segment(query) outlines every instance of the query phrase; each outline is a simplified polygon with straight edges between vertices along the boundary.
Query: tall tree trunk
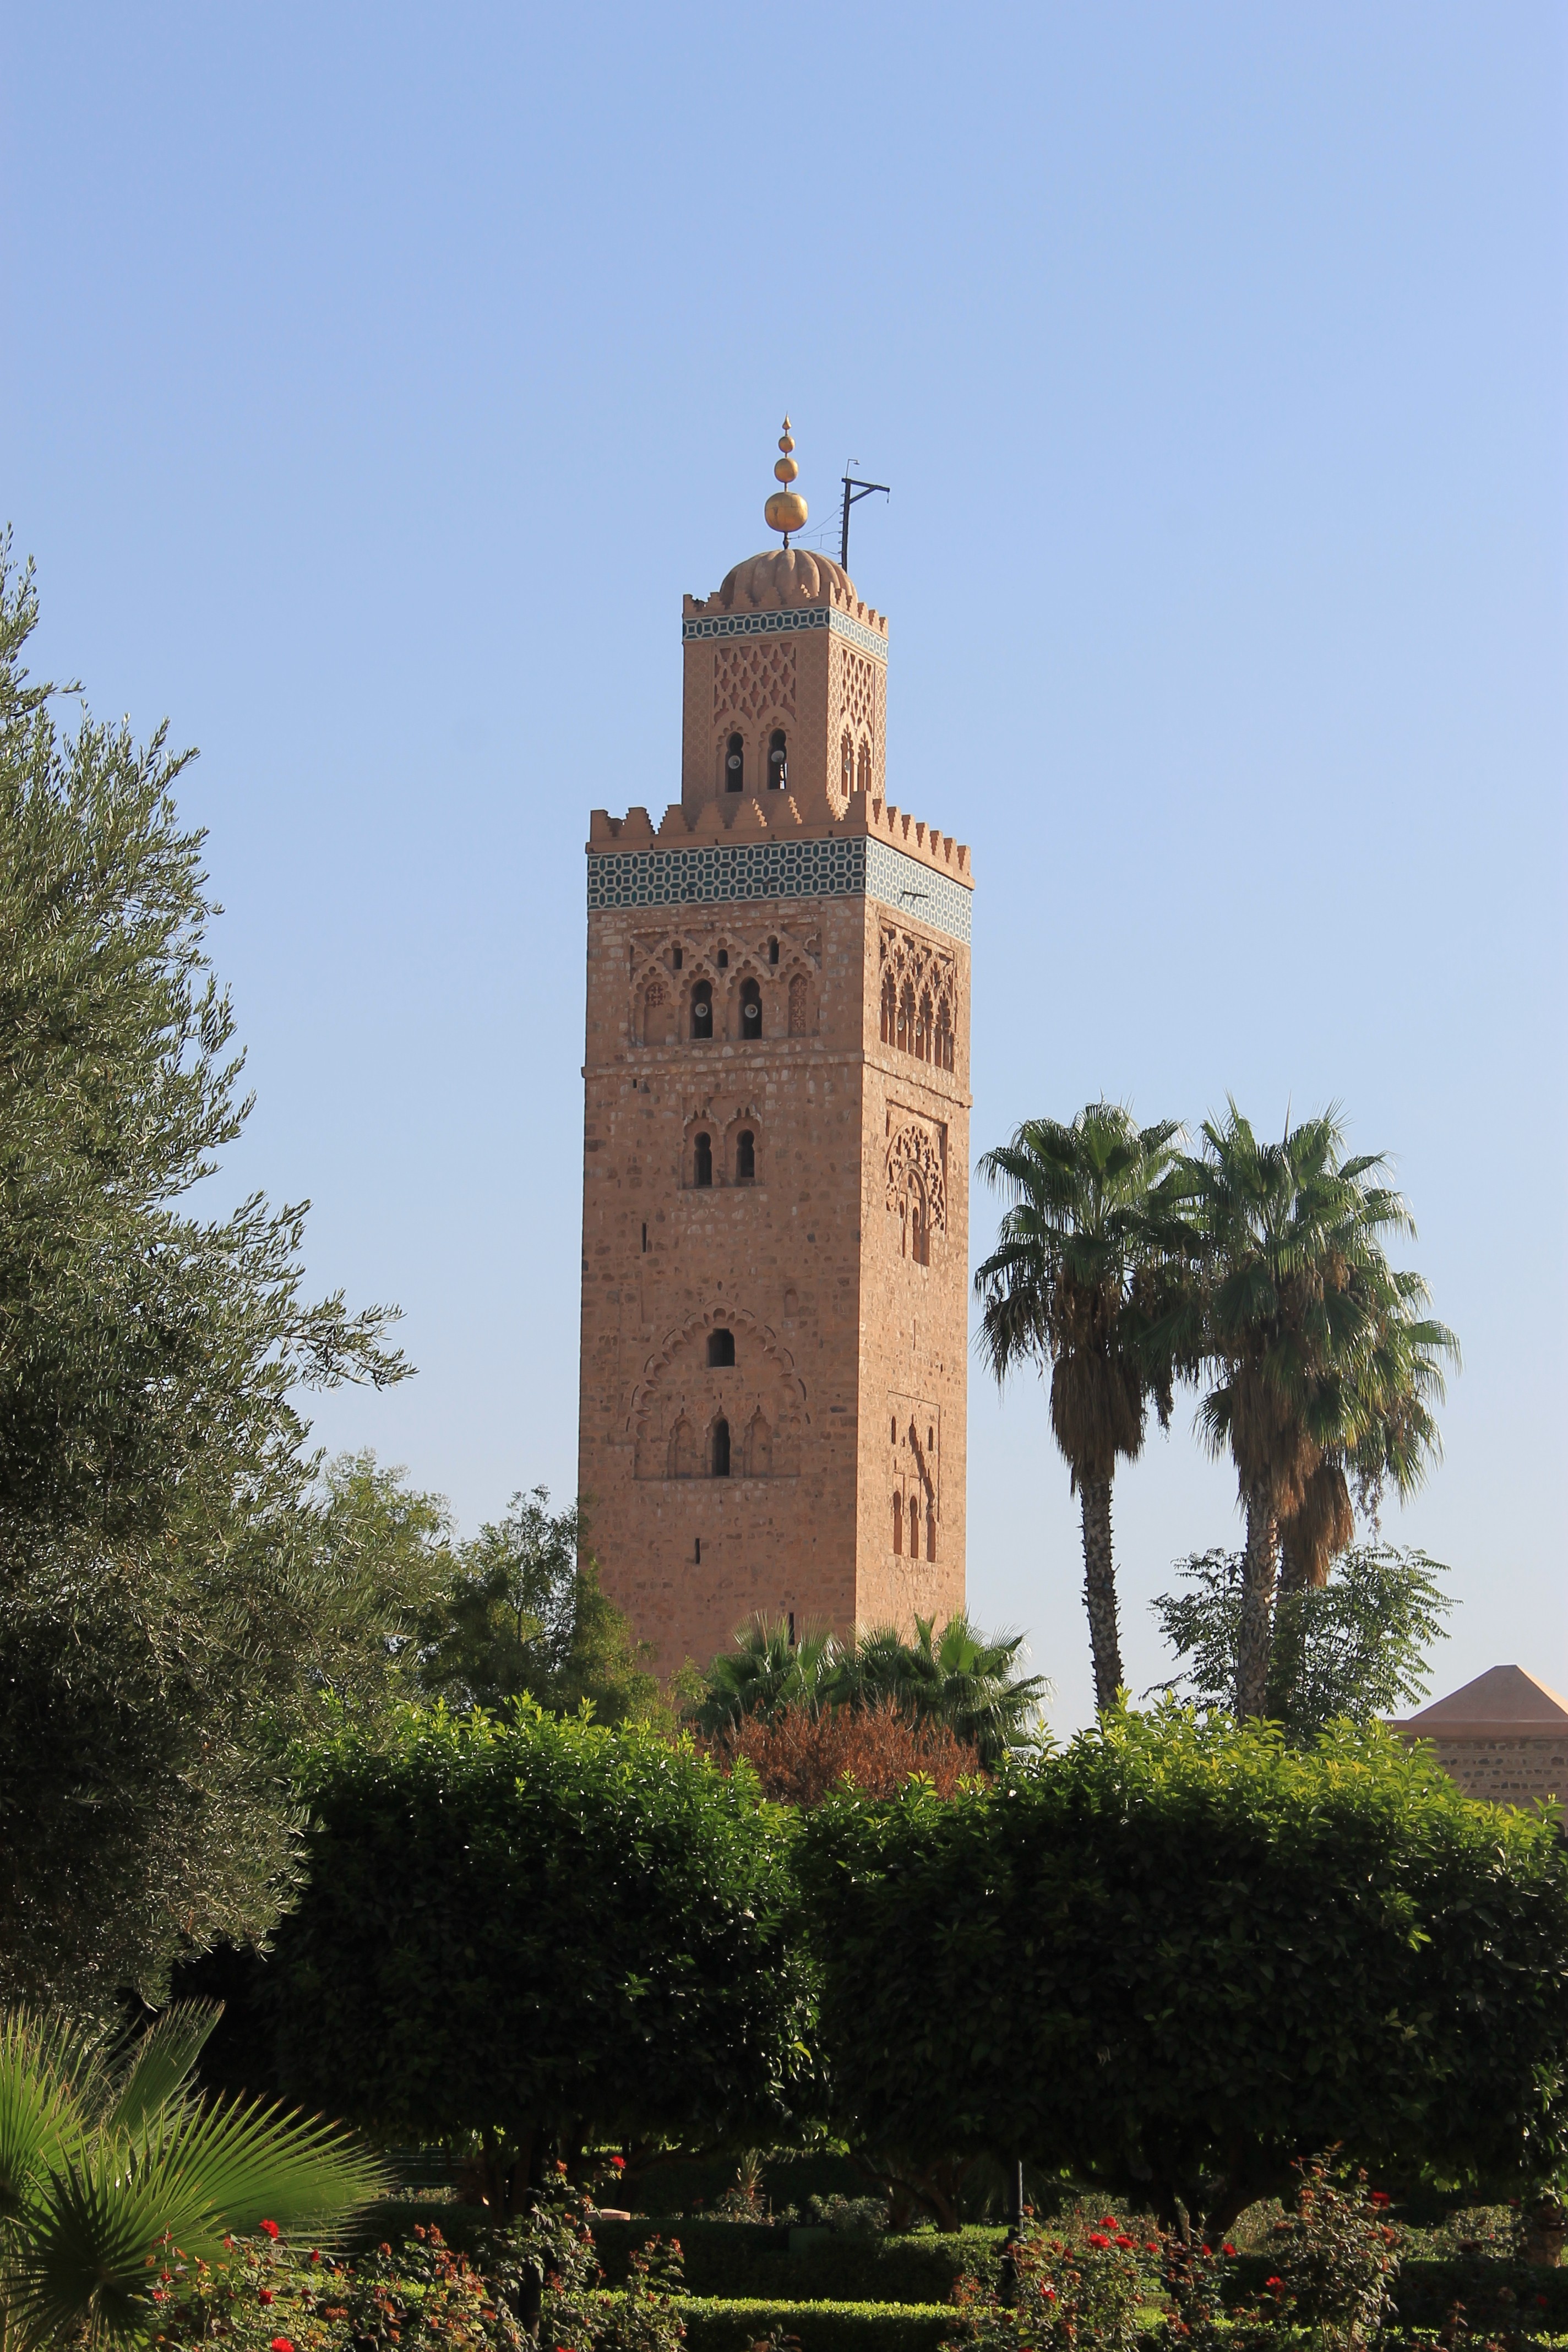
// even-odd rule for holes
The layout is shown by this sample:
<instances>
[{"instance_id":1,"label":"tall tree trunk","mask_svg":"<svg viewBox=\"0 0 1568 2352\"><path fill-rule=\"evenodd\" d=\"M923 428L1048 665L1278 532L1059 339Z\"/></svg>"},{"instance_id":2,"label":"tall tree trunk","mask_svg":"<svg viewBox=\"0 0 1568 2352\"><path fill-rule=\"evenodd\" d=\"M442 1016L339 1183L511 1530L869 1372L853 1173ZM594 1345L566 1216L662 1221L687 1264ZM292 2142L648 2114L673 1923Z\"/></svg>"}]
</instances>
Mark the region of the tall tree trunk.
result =
<instances>
[{"instance_id":1,"label":"tall tree trunk","mask_svg":"<svg viewBox=\"0 0 1568 2352\"><path fill-rule=\"evenodd\" d=\"M1238 1721L1264 1713L1270 1659L1278 1548L1278 1523L1274 1513L1262 1495L1255 1491L1247 1497L1247 1534L1237 1662L1236 1712Z\"/></svg>"},{"instance_id":2,"label":"tall tree trunk","mask_svg":"<svg viewBox=\"0 0 1568 2352\"><path fill-rule=\"evenodd\" d=\"M1098 1711L1103 1711L1114 1705L1122 1679L1111 1528L1111 1479L1084 1478L1079 1483L1085 1573L1085 1601L1089 1627Z\"/></svg>"}]
</instances>

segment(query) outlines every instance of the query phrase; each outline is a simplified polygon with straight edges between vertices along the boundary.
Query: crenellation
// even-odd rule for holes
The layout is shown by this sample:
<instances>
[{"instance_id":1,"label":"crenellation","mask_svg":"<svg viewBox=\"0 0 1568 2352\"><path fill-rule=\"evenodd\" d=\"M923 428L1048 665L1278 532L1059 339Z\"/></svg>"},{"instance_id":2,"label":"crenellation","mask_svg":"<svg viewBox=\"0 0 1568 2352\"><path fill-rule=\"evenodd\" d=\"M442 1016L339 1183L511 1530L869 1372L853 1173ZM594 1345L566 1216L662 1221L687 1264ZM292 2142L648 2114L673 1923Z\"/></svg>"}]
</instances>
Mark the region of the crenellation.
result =
<instances>
[{"instance_id":1,"label":"crenellation","mask_svg":"<svg viewBox=\"0 0 1568 2352\"><path fill-rule=\"evenodd\" d=\"M757 1610L839 1627L949 1612L964 1599L970 870L967 848L888 803L883 783L888 624L828 560L793 549L747 560L711 598L683 600L684 727L681 792L654 829L647 810L591 816L580 1482L605 1585L668 1670L689 1655L703 1663Z\"/></svg>"}]
</instances>

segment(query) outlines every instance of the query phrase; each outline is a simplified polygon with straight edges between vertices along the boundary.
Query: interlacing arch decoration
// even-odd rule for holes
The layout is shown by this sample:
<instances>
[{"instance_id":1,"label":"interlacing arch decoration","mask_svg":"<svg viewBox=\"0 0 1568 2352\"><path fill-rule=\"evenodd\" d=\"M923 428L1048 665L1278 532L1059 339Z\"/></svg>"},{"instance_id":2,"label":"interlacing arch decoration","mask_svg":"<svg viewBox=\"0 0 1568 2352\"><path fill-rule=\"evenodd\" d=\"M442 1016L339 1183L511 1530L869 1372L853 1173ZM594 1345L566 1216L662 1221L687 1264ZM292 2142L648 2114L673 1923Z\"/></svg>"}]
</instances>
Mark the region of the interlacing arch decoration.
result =
<instances>
[{"instance_id":1,"label":"interlacing arch decoration","mask_svg":"<svg viewBox=\"0 0 1568 2352\"><path fill-rule=\"evenodd\" d=\"M951 955L908 932L885 925L880 931L880 1035L883 1043L932 1066L951 1072L954 1066L958 982L956 961Z\"/></svg>"},{"instance_id":2,"label":"interlacing arch decoration","mask_svg":"<svg viewBox=\"0 0 1568 2352\"><path fill-rule=\"evenodd\" d=\"M900 1255L925 1265L929 1263L931 1231L946 1231L947 1220L944 1173L940 1148L929 1127L912 1119L899 1127L889 1139L887 1156L885 1197L887 1207L900 1221Z\"/></svg>"},{"instance_id":3,"label":"interlacing arch decoration","mask_svg":"<svg viewBox=\"0 0 1568 2352\"><path fill-rule=\"evenodd\" d=\"M732 922L636 935L632 940L627 1032L633 1045L647 1046L692 1042L694 992L705 989L712 1006L711 1033L713 1039L805 1035L813 1032L821 943L816 930L800 939L779 928L776 919L754 936L736 930ZM761 1019L747 1025L742 1001L747 981L755 983Z\"/></svg>"},{"instance_id":4,"label":"interlacing arch decoration","mask_svg":"<svg viewBox=\"0 0 1568 2352\"><path fill-rule=\"evenodd\" d=\"M809 1425L804 1381L795 1374L793 1355L750 1309L717 1303L690 1316L647 1360L630 1400L625 1429L635 1448L635 1474L638 1479L795 1475L803 1430Z\"/></svg>"}]
</instances>

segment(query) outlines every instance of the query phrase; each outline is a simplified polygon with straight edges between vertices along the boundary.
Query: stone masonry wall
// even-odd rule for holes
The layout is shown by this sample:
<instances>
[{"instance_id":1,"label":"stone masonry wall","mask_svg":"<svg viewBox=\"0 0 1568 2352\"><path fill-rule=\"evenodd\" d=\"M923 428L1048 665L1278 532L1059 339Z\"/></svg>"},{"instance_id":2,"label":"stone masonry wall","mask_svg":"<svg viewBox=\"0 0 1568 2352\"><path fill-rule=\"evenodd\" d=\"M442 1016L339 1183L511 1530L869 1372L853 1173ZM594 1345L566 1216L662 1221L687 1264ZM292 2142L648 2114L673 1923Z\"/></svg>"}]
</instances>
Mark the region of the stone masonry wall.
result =
<instances>
[{"instance_id":1,"label":"stone masonry wall","mask_svg":"<svg viewBox=\"0 0 1568 2352\"><path fill-rule=\"evenodd\" d=\"M1529 1807L1543 1798L1556 1798L1568 1803L1568 1735L1476 1739L1431 1739L1438 1761L1467 1796L1505 1805Z\"/></svg>"},{"instance_id":2,"label":"stone masonry wall","mask_svg":"<svg viewBox=\"0 0 1568 2352\"><path fill-rule=\"evenodd\" d=\"M941 957L954 990L951 1072L880 1038L885 932L900 919L866 897L591 910L588 928L580 1475L606 1591L656 1648L659 1671L711 1657L757 1610L847 1627L963 1605L967 1289L968 952L962 945L902 923L905 963ZM921 1559L892 1549L892 1492L921 1487ZM713 1042L689 1040L690 990L700 978L713 990ZM939 1209L911 1255L909 1204L931 1195L933 1165L941 1175ZM750 979L763 1004L761 1039L741 1035L741 987ZM730 1435L731 1475L710 1475L713 1431L721 1417ZM696 1182L696 1138L708 1136L714 1182ZM751 1135L755 1178L739 1180L741 1136ZM937 1559L927 1561L934 1488Z\"/></svg>"}]
</instances>

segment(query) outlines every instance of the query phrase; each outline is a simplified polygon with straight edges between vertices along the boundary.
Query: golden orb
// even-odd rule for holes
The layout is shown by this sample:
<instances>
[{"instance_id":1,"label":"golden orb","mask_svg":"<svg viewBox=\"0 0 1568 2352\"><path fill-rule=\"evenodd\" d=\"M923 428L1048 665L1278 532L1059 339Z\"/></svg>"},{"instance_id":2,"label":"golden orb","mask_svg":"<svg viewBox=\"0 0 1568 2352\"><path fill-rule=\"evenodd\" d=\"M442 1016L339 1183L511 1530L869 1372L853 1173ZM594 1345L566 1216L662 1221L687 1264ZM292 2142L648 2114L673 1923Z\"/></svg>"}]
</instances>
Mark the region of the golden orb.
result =
<instances>
[{"instance_id":1,"label":"golden orb","mask_svg":"<svg viewBox=\"0 0 1568 2352\"><path fill-rule=\"evenodd\" d=\"M793 457L786 456L777 461L773 468L775 478L784 485L795 480L800 469L798 464Z\"/></svg>"},{"instance_id":2,"label":"golden orb","mask_svg":"<svg viewBox=\"0 0 1568 2352\"><path fill-rule=\"evenodd\" d=\"M775 492L769 497L764 506L764 517L769 527L784 534L799 530L807 520L807 504L804 496L797 491L785 489Z\"/></svg>"}]
</instances>

